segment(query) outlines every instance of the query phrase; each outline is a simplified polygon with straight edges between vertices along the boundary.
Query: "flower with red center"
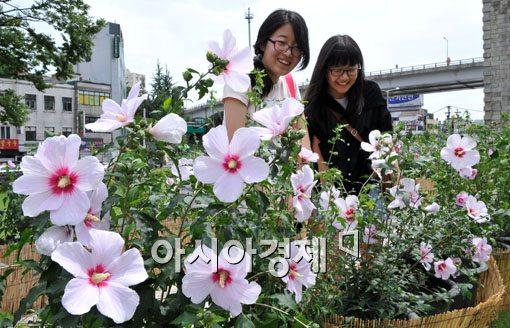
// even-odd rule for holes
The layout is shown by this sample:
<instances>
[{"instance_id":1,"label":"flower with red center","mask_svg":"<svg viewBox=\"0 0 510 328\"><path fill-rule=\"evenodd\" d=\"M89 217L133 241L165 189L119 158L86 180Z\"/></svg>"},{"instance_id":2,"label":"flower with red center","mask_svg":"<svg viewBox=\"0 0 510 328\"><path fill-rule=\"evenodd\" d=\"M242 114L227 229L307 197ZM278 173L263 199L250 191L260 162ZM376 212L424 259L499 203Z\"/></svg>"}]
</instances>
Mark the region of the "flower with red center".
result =
<instances>
[{"instance_id":1,"label":"flower with red center","mask_svg":"<svg viewBox=\"0 0 510 328\"><path fill-rule=\"evenodd\" d=\"M246 92L250 86L250 79L248 75L253 69L253 55L250 47L246 47L239 51L237 49L236 44L236 40L233 36L230 30L226 29L223 34L223 48L220 48L219 43L215 41L209 41L208 46L209 50L222 60L229 61L225 69L217 76L213 75L212 78L217 82L223 82L235 91L238 92Z\"/></svg>"},{"instance_id":2,"label":"flower with red center","mask_svg":"<svg viewBox=\"0 0 510 328\"><path fill-rule=\"evenodd\" d=\"M319 156L317 153L313 152L305 147L303 145L298 155L298 157L305 163L309 162L313 162L315 163L319 160Z\"/></svg>"},{"instance_id":3,"label":"flower with red center","mask_svg":"<svg viewBox=\"0 0 510 328\"><path fill-rule=\"evenodd\" d=\"M469 196L466 192L462 192L456 195L456 201L455 199L456 205L457 205L461 207L466 207L466 203L469 197Z\"/></svg>"},{"instance_id":4,"label":"flower with red center","mask_svg":"<svg viewBox=\"0 0 510 328\"><path fill-rule=\"evenodd\" d=\"M380 130L374 130L369 133L369 139L370 143L365 142L361 142L361 148L367 152L369 152L372 154L368 157L371 159L378 159L382 157L386 153L391 149L388 147L392 142L392 136L387 133L381 134Z\"/></svg>"},{"instance_id":5,"label":"flower with red center","mask_svg":"<svg viewBox=\"0 0 510 328\"><path fill-rule=\"evenodd\" d=\"M340 196L340 191L334 187L331 187L331 189L326 191L323 191L320 195L320 199L319 203L322 210L326 211L330 208L330 203L334 203L337 198L338 200L339 194Z\"/></svg>"},{"instance_id":6,"label":"flower with red center","mask_svg":"<svg viewBox=\"0 0 510 328\"><path fill-rule=\"evenodd\" d=\"M490 257L491 251L492 253L492 246L488 244L487 245L487 240L485 237L483 238L476 237L472 239L472 245L473 243L475 249L474 254L472 258L474 262L484 263L488 261Z\"/></svg>"},{"instance_id":7,"label":"flower with red center","mask_svg":"<svg viewBox=\"0 0 510 328\"><path fill-rule=\"evenodd\" d=\"M62 136L47 138L39 147L35 156L24 156L20 165L23 175L13 182L13 192L28 195L22 206L24 215L34 217L46 210L50 210L50 220L57 225L74 225L80 223L85 217L90 206L90 202L86 192L94 190L100 183L104 175L104 169L100 162L94 157L85 157L79 160L79 149L82 141L79 136L73 134L68 137Z\"/></svg>"},{"instance_id":8,"label":"flower with red center","mask_svg":"<svg viewBox=\"0 0 510 328\"><path fill-rule=\"evenodd\" d=\"M295 117L302 114L304 110L304 106L297 100L293 98L287 98L280 104L276 104L273 106L264 108L252 114L252 119L265 127L255 127L254 129L259 133L261 140L268 140L283 135L289 127L291 120Z\"/></svg>"},{"instance_id":9,"label":"flower with red center","mask_svg":"<svg viewBox=\"0 0 510 328\"><path fill-rule=\"evenodd\" d=\"M227 202L233 202L242 194L245 183L248 184L259 182L267 178L269 171L269 167L265 161L253 155L260 145L260 140L257 133L252 128L240 128L234 134L230 144L228 138L226 129L224 125L211 129L203 138L203 145L206 151L209 156L200 156L194 161L193 168L194 173L198 181L214 185L213 191L220 201Z\"/></svg>"},{"instance_id":10,"label":"flower with red center","mask_svg":"<svg viewBox=\"0 0 510 328\"><path fill-rule=\"evenodd\" d=\"M468 136L461 137L459 134L453 134L448 137L447 142L447 146L442 149L440 154L443 159L451 165L454 169L459 170L467 167L471 167L479 162L480 158L479 152L472 149L476 147L476 141L472 138Z\"/></svg>"},{"instance_id":11,"label":"flower with red center","mask_svg":"<svg viewBox=\"0 0 510 328\"><path fill-rule=\"evenodd\" d=\"M202 244L201 250L207 258L212 261L208 263L202 258L197 255L200 250L196 249L185 261L185 275L182 281L182 291L185 296L190 298L193 303L198 304L202 302L210 295L213 303L229 311L234 316L239 315L242 311L242 304L251 304L255 303L261 291L261 286L254 282L249 282L245 279L251 262L251 258L250 254L235 246L223 249L217 259L217 269L214 267L212 259L217 256L211 249ZM233 259L243 258L240 262L233 261ZM189 259L195 259L193 262Z\"/></svg>"},{"instance_id":12,"label":"flower with red center","mask_svg":"<svg viewBox=\"0 0 510 328\"><path fill-rule=\"evenodd\" d=\"M133 122L136 110L147 97L147 94L139 96L141 82L137 82L131 89L127 99L123 99L120 106L116 102L111 99L105 99L102 104L103 113L97 121L93 123L89 123L85 125L86 129L96 132L111 132L117 129L128 125Z\"/></svg>"},{"instance_id":13,"label":"flower with red center","mask_svg":"<svg viewBox=\"0 0 510 328\"><path fill-rule=\"evenodd\" d=\"M457 268L453 262L451 258L448 258L444 261L440 261L434 262L435 273L435 277L440 278L444 280L446 280L451 276L452 276L457 272Z\"/></svg>"},{"instance_id":14,"label":"flower with red center","mask_svg":"<svg viewBox=\"0 0 510 328\"><path fill-rule=\"evenodd\" d=\"M425 269L428 271L431 267L431 263L432 263L434 258L434 254L431 252L432 248L430 245L424 242L421 242L420 247L420 261Z\"/></svg>"},{"instance_id":15,"label":"flower with red center","mask_svg":"<svg viewBox=\"0 0 510 328\"><path fill-rule=\"evenodd\" d=\"M92 306L96 305L99 312L108 317L118 324L131 319L139 303L139 297L137 293L128 287L141 283L148 278L140 252L136 249L130 249L122 253L124 242L122 238L118 233L93 229L91 232L90 253L84 246L77 242L69 242L62 244L52 253L51 258L74 276L66 285L62 301L63 307L70 313L74 315L81 315L89 312Z\"/></svg>"},{"instance_id":16,"label":"flower with red center","mask_svg":"<svg viewBox=\"0 0 510 328\"><path fill-rule=\"evenodd\" d=\"M314 181L314 174L311 168L306 164L302 169L297 172L291 175L291 183L294 189L293 206L295 210L295 218L300 222L307 220L311 215L312 211L316 208L314 204L310 201L312 191L317 181Z\"/></svg>"},{"instance_id":17,"label":"flower with red center","mask_svg":"<svg viewBox=\"0 0 510 328\"><path fill-rule=\"evenodd\" d=\"M488 213L487 208L484 202L483 201L479 201L473 196L468 196L468 198L466 202L466 208L468 212L468 216L472 218L475 222L479 223L483 223L488 221L489 219L490 221L490 216Z\"/></svg>"},{"instance_id":18,"label":"flower with red center","mask_svg":"<svg viewBox=\"0 0 510 328\"><path fill-rule=\"evenodd\" d=\"M304 257L300 255L299 249L295 241L286 246L285 252L287 253L285 257L289 266L289 270L287 274L281 278L283 282L287 284L287 289L291 292L295 294L295 299L298 304L302 298L302 286L308 288L316 284L316 274L311 271L311 263L307 261Z\"/></svg>"},{"instance_id":19,"label":"flower with red center","mask_svg":"<svg viewBox=\"0 0 510 328\"><path fill-rule=\"evenodd\" d=\"M477 177L478 170L475 168L467 167L459 170L458 171L461 177L471 180L475 179L476 175Z\"/></svg>"},{"instance_id":20,"label":"flower with red center","mask_svg":"<svg viewBox=\"0 0 510 328\"><path fill-rule=\"evenodd\" d=\"M108 212L101 220L101 215L102 203L106 200L108 193L106 185L102 181L96 190L87 192L87 195L90 200L90 207L83 221L75 226L77 241L90 248L91 237L90 234L91 229L109 230L110 222Z\"/></svg>"},{"instance_id":21,"label":"flower with red center","mask_svg":"<svg viewBox=\"0 0 510 328\"><path fill-rule=\"evenodd\" d=\"M348 195L345 199L339 198L334 202L336 206L340 212L340 217L344 218L344 223L337 220L333 221L333 225L336 229L350 231L356 227L358 223L356 219L356 212L359 205L359 201L357 196L353 195Z\"/></svg>"},{"instance_id":22,"label":"flower with red center","mask_svg":"<svg viewBox=\"0 0 510 328\"><path fill-rule=\"evenodd\" d=\"M400 208L404 208L408 205L412 207L417 208L421 205L423 199L418 193L420 184L415 184L415 181L413 179L405 178L400 179L400 185L390 188L390 193L395 199L388 205L388 209Z\"/></svg>"}]
</instances>

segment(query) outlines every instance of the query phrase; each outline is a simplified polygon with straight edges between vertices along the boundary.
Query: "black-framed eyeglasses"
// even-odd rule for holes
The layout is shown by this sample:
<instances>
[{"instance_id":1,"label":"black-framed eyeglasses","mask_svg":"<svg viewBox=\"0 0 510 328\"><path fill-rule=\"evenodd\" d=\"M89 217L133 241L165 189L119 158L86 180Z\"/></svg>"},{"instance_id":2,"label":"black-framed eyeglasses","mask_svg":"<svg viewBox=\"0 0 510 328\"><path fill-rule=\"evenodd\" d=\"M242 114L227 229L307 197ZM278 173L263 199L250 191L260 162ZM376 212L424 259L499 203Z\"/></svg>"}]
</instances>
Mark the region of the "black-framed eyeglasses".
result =
<instances>
[{"instance_id":1,"label":"black-framed eyeglasses","mask_svg":"<svg viewBox=\"0 0 510 328\"><path fill-rule=\"evenodd\" d=\"M275 50L281 53L285 53L288 49L291 49L291 55L297 58L301 58L302 54L302 52L299 46L292 46L283 41L277 40L268 39L268 41L272 42Z\"/></svg>"},{"instance_id":2,"label":"black-framed eyeglasses","mask_svg":"<svg viewBox=\"0 0 510 328\"><path fill-rule=\"evenodd\" d=\"M328 69L330 73L333 77L339 77L343 75L346 72L349 77L353 77L356 76L361 69L362 68L358 65L357 67L353 67L344 69L336 67L333 67Z\"/></svg>"}]
</instances>

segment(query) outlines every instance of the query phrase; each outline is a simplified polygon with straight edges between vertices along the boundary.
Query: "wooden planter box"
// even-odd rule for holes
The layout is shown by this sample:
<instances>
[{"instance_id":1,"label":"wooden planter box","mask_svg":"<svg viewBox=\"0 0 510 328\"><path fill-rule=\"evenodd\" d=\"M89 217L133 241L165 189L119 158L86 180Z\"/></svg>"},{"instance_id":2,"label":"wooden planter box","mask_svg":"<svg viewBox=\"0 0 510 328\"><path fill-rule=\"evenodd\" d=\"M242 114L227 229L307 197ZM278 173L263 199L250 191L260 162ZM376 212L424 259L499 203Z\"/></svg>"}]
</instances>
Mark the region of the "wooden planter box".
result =
<instances>
[{"instance_id":1,"label":"wooden planter box","mask_svg":"<svg viewBox=\"0 0 510 328\"><path fill-rule=\"evenodd\" d=\"M505 288L495 260L492 256L488 264L489 269L481 274L480 281L476 296L476 302L474 307L470 307L415 319L403 320L392 319L368 320L359 319L349 320L339 315L332 316L325 325L325 327L360 328L390 327L395 328L407 327L434 328L485 328L492 320L496 318L502 300L505 293Z\"/></svg>"},{"instance_id":2,"label":"wooden planter box","mask_svg":"<svg viewBox=\"0 0 510 328\"><path fill-rule=\"evenodd\" d=\"M0 310L12 313L16 312L19 307L20 301L27 295L31 288L37 284L39 277L36 273L30 270L24 274L23 273L26 269L25 267L15 264L17 253L16 251L5 257L4 256L8 246L0 245L0 276L10 269L15 269L7 278L2 300L0 304ZM20 255L20 259L30 259L39 261L40 256L35 249L29 245L25 245ZM44 297L39 297L33 305L33 308L38 309L44 307L45 301Z\"/></svg>"}]
</instances>

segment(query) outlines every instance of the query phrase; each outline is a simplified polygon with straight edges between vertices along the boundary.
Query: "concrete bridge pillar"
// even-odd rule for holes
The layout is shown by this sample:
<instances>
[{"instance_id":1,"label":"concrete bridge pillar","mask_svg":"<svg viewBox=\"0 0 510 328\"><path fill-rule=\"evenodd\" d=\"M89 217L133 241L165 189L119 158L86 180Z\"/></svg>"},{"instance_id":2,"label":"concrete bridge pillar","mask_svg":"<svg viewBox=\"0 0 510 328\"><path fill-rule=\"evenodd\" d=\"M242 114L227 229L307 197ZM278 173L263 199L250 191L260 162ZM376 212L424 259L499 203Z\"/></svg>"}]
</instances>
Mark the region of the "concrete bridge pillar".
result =
<instances>
[{"instance_id":1,"label":"concrete bridge pillar","mask_svg":"<svg viewBox=\"0 0 510 328\"><path fill-rule=\"evenodd\" d=\"M483 0L483 33L484 61L486 65L484 73L484 90L485 116L484 118L486 123L500 120L502 111L510 114L510 0Z\"/></svg>"}]
</instances>

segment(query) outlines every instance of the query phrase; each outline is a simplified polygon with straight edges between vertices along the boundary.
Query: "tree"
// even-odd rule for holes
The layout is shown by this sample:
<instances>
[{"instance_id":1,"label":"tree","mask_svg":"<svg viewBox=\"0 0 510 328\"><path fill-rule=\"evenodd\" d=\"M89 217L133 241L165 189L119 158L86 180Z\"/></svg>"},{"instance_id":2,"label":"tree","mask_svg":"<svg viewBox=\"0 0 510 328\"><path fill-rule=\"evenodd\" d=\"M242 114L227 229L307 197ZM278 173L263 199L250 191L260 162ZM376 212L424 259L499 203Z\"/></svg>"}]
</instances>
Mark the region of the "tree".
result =
<instances>
[{"instance_id":1,"label":"tree","mask_svg":"<svg viewBox=\"0 0 510 328\"><path fill-rule=\"evenodd\" d=\"M25 104L23 96L17 96L13 90L8 89L4 93L0 95L0 122L11 125L16 126L21 126L26 123L26 119L30 112Z\"/></svg>"},{"instance_id":2,"label":"tree","mask_svg":"<svg viewBox=\"0 0 510 328\"><path fill-rule=\"evenodd\" d=\"M22 6L10 0L0 0L0 77L6 78L27 80L33 82L36 88L41 91L50 86L43 81L45 75L54 70L56 78L64 80L69 78L74 74L73 65L90 58L92 51L92 37L100 31L105 24L105 20L99 19L94 21L88 14L89 6L81 0L61 0L33 1L32 5ZM16 108L16 103L9 103L10 108ZM22 107L17 107L21 115L23 114ZM58 35L61 40L56 40L53 35ZM4 97L3 103L9 101ZM21 119L22 122L26 121L26 117Z\"/></svg>"},{"instance_id":3,"label":"tree","mask_svg":"<svg viewBox=\"0 0 510 328\"><path fill-rule=\"evenodd\" d=\"M147 101L144 102L144 107L148 116L158 119L169 113L175 113L184 118L184 108L181 95L182 91L182 87L175 86L173 79L167 67L163 68L158 61L155 73L153 75L153 81L151 85L152 90L149 94Z\"/></svg>"}]
</instances>

